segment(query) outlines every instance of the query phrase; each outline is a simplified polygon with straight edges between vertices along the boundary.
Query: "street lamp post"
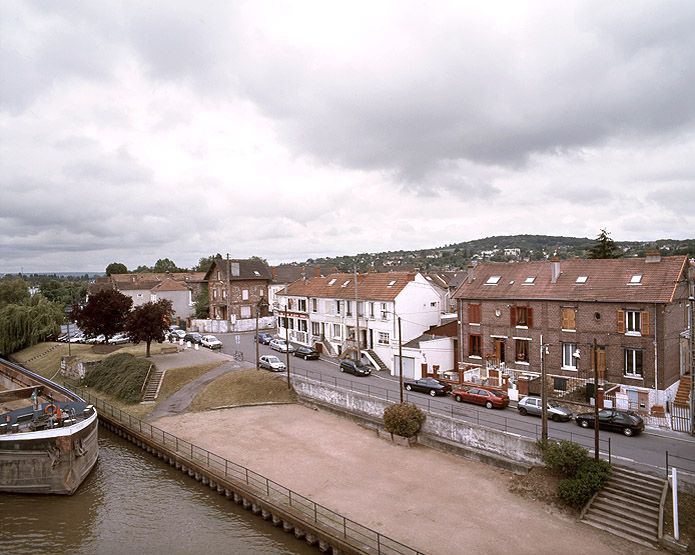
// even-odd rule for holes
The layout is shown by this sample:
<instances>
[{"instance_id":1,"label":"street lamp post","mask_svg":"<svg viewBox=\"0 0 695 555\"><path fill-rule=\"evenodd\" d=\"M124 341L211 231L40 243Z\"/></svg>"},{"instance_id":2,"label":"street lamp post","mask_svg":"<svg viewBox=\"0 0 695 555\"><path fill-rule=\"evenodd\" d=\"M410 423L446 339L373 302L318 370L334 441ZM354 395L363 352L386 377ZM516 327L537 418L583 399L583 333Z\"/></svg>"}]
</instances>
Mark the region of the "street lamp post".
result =
<instances>
[{"instance_id":1,"label":"street lamp post","mask_svg":"<svg viewBox=\"0 0 695 555\"><path fill-rule=\"evenodd\" d=\"M67 322L67 335L68 351L68 355L71 356L70 325L70 321L73 310L73 306L67 305L64 310L66 316Z\"/></svg>"},{"instance_id":2,"label":"street lamp post","mask_svg":"<svg viewBox=\"0 0 695 555\"><path fill-rule=\"evenodd\" d=\"M600 445L599 428L599 405L598 382L597 346L596 338L594 338L593 345L593 351L592 355L594 370L594 428L595 432L594 436L595 442L595 455L594 457L597 462L599 459L599 449Z\"/></svg>"},{"instance_id":3,"label":"street lamp post","mask_svg":"<svg viewBox=\"0 0 695 555\"><path fill-rule=\"evenodd\" d=\"M402 343L401 334L401 317L397 315L398 329L399 353L399 375L400 403L402 404L404 403L403 372Z\"/></svg>"},{"instance_id":4,"label":"street lamp post","mask_svg":"<svg viewBox=\"0 0 695 555\"><path fill-rule=\"evenodd\" d=\"M548 440L548 425L547 402L547 396L546 373L544 361L544 355L547 354L548 345L543 344L543 338L541 334L540 341L540 356L541 378L542 381L541 386L541 402L542 406L541 410L542 424L542 429L541 438L544 443Z\"/></svg>"}]
</instances>

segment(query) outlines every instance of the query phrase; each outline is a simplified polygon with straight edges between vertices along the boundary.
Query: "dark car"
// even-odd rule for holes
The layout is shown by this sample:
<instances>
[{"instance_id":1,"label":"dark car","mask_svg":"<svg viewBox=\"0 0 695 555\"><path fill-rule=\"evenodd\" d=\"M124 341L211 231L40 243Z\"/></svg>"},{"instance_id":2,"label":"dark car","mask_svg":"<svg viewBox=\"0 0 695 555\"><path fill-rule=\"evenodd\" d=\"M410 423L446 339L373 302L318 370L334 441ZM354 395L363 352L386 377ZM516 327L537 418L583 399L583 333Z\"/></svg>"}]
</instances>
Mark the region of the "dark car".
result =
<instances>
[{"instance_id":1,"label":"dark car","mask_svg":"<svg viewBox=\"0 0 695 555\"><path fill-rule=\"evenodd\" d=\"M305 346L298 346L296 350L294 351L293 355L297 357L303 358L305 360L315 360L319 359L319 352L315 349L311 347Z\"/></svg>"},{"instance_id":2,"label":"dark car","mask_svg":"<svg viewBox=\"0 0 695 555\"><path fill-rule=\"evenodd\" d=\"M614 409L604 409L599 411L598 415L599 419L599 429L620 432L629 437L644 430L644 422L642 418L634 412ZM584 428L594 428L594 412L578 414L575 418L578 425Z\"/></svg>"},{"instance_id":3,"label":"dark car","mask_svg":"<svg viewBox=\"0 0 695 555\"><path fill-rule=\"evenodd\" d=\"M270 341L274 338L268 333L264 332L259 332L255 338L255 340L259 342L260 344L269 345Z\"/></svg>"},{"instance_id":4,"label":"dark car","mask_svg":"<svg viewBox=\"0 0 695 555\"><path fill-rule=\"evenodd\" d=\"M371 367L363 365L353 360L350 359L340 360L340 364L339 368L341 372L347 372L357 376L366 376L370 375L372 370Z\"/></svg>"},{"instance_id":5,"label":"dark car","mask_svg":"<svg viewBox=\"0 0 695 555\"><path fill-rule=\"evenodd\" d=\"M171 331L168 337L170 342L177 342L182 339L183 339L186 334L185 330L177 329Z\"/></svg>"},{"instance_id":6,"label":"dark car","mask_svg":"<svg viewBox=\"0 0 695 555\"><path fill-rule=\"evenodd\" d=\"M474 387L469 387L453 390L452 395L457 402L466 402L484 406L489 409L496 408L505 409L509 404L509 398L507 394L499 390L490 390Z\"/></svg>"},{"instance_id":7,"label":"dark car","mask_svg":"<svg viewBox=\"0 0 695 555\"><path fill-rule=\"evenodd\" d=\"M417 391L426 393L432 396L445 395L451 390L451 385L443 383L433 378L424 378L416 380L407 381L403 384L407 391Z\"/></svg>"},{"instance_id":8,"label":"dark car","mask_svg":"<svg viewBox=\"0 0 695 555\"><path fill-rule=\"evenodd\" d=\"M189 332L185 334L183 338L185 343L190 341L193 344L202 344L202 336L200 333L196 332Z\"/></svg>"}]
</instances>

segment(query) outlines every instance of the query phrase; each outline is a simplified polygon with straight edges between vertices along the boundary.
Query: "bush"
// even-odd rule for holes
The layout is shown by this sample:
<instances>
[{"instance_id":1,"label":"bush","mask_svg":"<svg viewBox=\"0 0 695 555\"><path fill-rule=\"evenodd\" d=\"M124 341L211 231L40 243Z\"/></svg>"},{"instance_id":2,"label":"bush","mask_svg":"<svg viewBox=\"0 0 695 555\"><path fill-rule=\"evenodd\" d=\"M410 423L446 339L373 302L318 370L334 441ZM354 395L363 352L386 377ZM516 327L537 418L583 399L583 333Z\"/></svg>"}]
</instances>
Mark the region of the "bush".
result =
<instances>
[{"instance_id":1,"label":"bush","mask_svg":"<svg viewBox=\"0 0 695 555\"><path fill-rule=\"evenodd\" d=\"M388 407L384 412L384 425L387 431L394 434L408 438L415 436L419 431L426 418L424 413L418 407L413 404L403 403Z\"/></svg>"},{"instance_id":2,"label":"bush","mask_svg":"<svg viewBox=\"0 0 695 555\"><path fill-rule=\"evenodd\" d=\"M152 363L145 359L136 357L128 353L118 353L104 359L87 374L84 381L85 385L109 394L127 403L133 404L141 400L143 383Z\"/></svg>"},{"instance_id":3,"label":"bush","mask_svg":"<svg viewBox=\"0 0 695 555\"><path fill-rule=\"evenodd\" d=\"M539 442L542 453L542 457L544 462L548 468L555 472L568 477L574 477L579 469L588 459L588 450L576 443L569 441L563 440L558 442L554 441Z\"/></svg>"},{"instance_id":4,"label":"bush","mask_svg":"<svg viewBox=\"0 0 695 555\"><path fill-rule=\"evenodd\" d=\"M562 481L558 487L558 495L567 505L579 509L586 505L593 495L600 490L609 478L611 469L609 463L599 460L587 459L582 463L574 477Z\"/></svg>"}]
</instances>

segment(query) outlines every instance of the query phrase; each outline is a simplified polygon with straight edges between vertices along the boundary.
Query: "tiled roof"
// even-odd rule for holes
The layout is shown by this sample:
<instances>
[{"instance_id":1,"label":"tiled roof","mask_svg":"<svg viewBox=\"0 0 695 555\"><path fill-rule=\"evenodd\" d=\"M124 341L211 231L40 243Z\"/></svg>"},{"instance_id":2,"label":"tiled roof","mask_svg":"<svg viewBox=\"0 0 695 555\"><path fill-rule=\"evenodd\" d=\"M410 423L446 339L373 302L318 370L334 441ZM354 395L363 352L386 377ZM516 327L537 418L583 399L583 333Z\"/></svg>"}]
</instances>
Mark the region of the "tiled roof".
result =
<instances>
[{"instance_id":1,"label":"tiled roof","mask_svg":"<svg viewBox=\"0 0 695 555\"><path fill-rule=\"evenodd\" d=\"M432 272L424 274L425 279L427 279L429 283L440 288L448 289L449 285L449 281L445 273L441 273Z\"/></svg>"},{"instance_id":2,"label":"tiled roof","mask_svg":"<svg viewBox=\"0 0 695 555\"><path fill-rule=\"evenodd\" d=\"M216 259L211 267L205 275L205 280L208 281L219 271L221 281L227 281L227 275L228 267L231 272L230 281L249 280L271 280L271 274L268 265L259 259L251 258L253 259ZM235 268L238 268L238 275L235 275Z\"/></svg>"},{"instance_id":3,"label":"tiled roof","mask_svg":"<svg viewBox=\"0 0 695 555\"><path fill-rule=\"evenodd\" d=\"M185 283L183 282L171 279L166 279L166 280L153 287L152 291L156 292L177 291L188 291L189 289Z\"/></svg>"},{"instance_id":4,"label":"tiled roof","mask_svg":"<svg viewBox=\"0 0 695 555\"><path fill-rule=\"evenodd\" d=\"M682 256L660 258L592 259L573 259L554 262L547 261L516 263L481 263L469 272L469 276L456 291L454 299L509 299L624 302L629 301L655 303L667 303L672 301L678 282L684 280L688 257ZM553 264L559 271L557 279L553 284Z\"/></svg>"},{"instance_id":5,"label":"tiled roof","mask_svg":"<svg viewBox=\"0 0 695 555\"><path fill-rule=\"evenodd\" d=\"M283 264L271 268L273 282L279 284L288 284L300 279L324 276L338 271L336 267L312 265Z\"/></svg>"},{"instance_id":6,"label":"tiled roof","mask_svg":"<svg viewBox=\"0 0 695 555\"><path fill-rule=\"evenodd\" d=\"M139 282L158 283L168 279L172 279L177 281L190 282L202 282L205 276L205 272L164 272L160 273L150 272L144 272L142 273L114 274L110 276L111 281L118 284L119 288L121 283L126 282L134 283Z\"/></svg>"},{"instance_id":7,"label":"tiled roof","mask_svg":"<svg viewBox=\"0 0 695 555\"><path fill-rule=\"evenodd\" d=\"M335 273L324 277L320 277L304 280L299 280L291 284L284 290L279 292L278 295L285 295L321 298L348 299L355 299L354 273ZM383 273L374 273L358 274L357 285L357 297L361 300L389 301L395 299L407 284L414 280L416 274L412 272L387 272Z\"/></svg>"}]
</instances>

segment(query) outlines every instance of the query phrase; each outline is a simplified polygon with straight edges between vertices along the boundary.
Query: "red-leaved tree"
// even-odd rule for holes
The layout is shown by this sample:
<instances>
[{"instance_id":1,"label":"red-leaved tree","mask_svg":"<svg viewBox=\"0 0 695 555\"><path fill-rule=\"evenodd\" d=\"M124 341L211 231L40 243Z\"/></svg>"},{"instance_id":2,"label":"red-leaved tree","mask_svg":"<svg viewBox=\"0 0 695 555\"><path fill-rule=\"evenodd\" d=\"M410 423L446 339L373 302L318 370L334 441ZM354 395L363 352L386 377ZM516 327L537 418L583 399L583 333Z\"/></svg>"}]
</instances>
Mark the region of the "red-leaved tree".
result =
<instances>
[{"instance_id":1,"label":"red-leaved tree","mask_svg":"<svg viewBox=\"0 0 695 555\"><path fill-rule=\"evenodd\" d=\"M152 341L162 342L165 338L165 333L171 323L173 315L172 301L165 299L154 302L149 302L139 306L132 310L128 316L125 329L131 341L136 344L142 341L146 342L146 356L150 357L150 346Z\"/></svg>"},{"instance_id":2,"label":"red-leaved tree","mask_svg":"<svg viewBox=\"0 0 695 555\"><path fill-rule=\"evenodd\" d=\"M76 323L87 337L94 337L103 334L106 341L114 335L124 329L127 317L133 302L131 298L115 290L104 290L89 296L86 305L76 312Z\"/></svg>"}]
</instances>

